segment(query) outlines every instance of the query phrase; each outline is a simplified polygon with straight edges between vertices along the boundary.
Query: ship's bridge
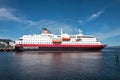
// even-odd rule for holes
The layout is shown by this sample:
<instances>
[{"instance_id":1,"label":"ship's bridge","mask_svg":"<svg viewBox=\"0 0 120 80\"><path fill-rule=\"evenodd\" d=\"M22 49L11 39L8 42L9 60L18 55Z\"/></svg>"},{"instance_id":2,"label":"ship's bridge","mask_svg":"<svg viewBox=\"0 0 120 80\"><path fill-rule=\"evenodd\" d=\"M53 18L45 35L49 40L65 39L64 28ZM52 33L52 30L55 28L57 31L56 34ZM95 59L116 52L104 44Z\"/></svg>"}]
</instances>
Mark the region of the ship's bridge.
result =
<instances>
[{"instance_id":1,"label":"ship's bridge","mask_svg":"<svg viewBox=\"0 0 120 80\"><path fill-rule=\"evenodd\" d=\"M71 37L66 33L65 33L60 36L62 37Z\"/></svg>"}]
</instances>

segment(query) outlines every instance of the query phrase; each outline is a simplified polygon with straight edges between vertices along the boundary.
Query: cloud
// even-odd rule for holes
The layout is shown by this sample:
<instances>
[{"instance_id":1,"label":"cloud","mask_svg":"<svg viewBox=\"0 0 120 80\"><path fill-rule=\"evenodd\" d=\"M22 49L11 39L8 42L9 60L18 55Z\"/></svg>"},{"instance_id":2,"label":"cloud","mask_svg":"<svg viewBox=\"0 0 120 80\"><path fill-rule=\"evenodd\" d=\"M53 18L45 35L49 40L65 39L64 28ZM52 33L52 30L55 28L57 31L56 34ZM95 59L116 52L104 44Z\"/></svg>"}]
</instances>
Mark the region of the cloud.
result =
<instances>
[{"instance_id":1,"label":"cloud","mask_svg":"<svg viewBox=\"0 0 120 80\"><path fill-rule=\"evenodd\" d=\"M78 30L75 26L74 28L73 25L69 25L65 23L63 23L53 20L41 19L43 20L40 20L36 22L35 21L32 25L31 23L27 29L29 28L32 29L30 28L36 28L38 30L42 29L44 27L51 31L52 33L56 34L60 34L60 29L62 28L64 33L74 34L78 32ZM33 26L34 26L35 27L33 27Z\"/></svg>"},{"instance_id":2,"label":"cloud","mask_svg":"<svg viewBox=\"0 0 120 80\"><path fill-rule=\"evenodd\" d=\"M0 8L0 20L12 20L18 22L22 22L23 20L13 15L10 9L2 8Z\"/></svg>"},{"instance_id":3,"label":"cloud","mask_svg":"<svg viewBox=\"0 0 120 80\"><path fill-rule=\"evenodd\" d=\"M40 30L41 30L41 28L45 27L49 29L52 33L59 34L60 33L60 29L63 28L63 32L73 34L77 33L78 31L76 30L79 30L72 25L67 25L69 24L59 22L55 20L42 19L37 21L28 20L28 19L18 16L14 13L14 9L8 8L0 8L0 20L6 20L10 21L17 22L24 25L24 27L22 27L22 30L32 30L32 33L35 29L35 31ZM6 30L0 30L3 31L8 31Z\"/></svg>"},{"instance_id":4,"label":"cloud","mask_svg":"<svg viewBox=\"0 0 120 80\"><path fill-rule=\"evenodd\" d=\"M20 18L22 17L18 17L13 13L13 9L7 8L0 8L0 20L5 20L17 22L18 22L18 23L29 24L33 22L26 19Z\"/></svg>"},{"instance_id":5,"label":"cloud","mask_svg":"<svg viewBox=\"0 0 120 80\"><path fill-rule=\"evenodd\" d=\"M107 31L109 32L102 33L104 32L98 33L94 33L94 35L102 39L103 40L114 37L119 36L120 36L120 28L116 29L110 30Z\"/></svg>"},{"instance_id":6,"label":"cloud","mask_svg":"<svg viewBox=\"0 0 120 80\"><path fill-rule=\"evenodd\" d=\"M100 11L91 15L87 20L88 21L92 20L98 17L102 14L103 14L104 10Z\"/></svg>"},{"instance_id":7,"label":"cloud","mask_svg":"<svg viewBox=\"0 0 120 80\"><path fill-rule=\"evenodd\" d=\"M91 16L84 20L78 20L78 24L79 23L82 25L87 23L91 21L96 19L97 18L102 14L104 13L104 10L100 11L96 13L93 13Z\"/></svg>"}]
</instances>

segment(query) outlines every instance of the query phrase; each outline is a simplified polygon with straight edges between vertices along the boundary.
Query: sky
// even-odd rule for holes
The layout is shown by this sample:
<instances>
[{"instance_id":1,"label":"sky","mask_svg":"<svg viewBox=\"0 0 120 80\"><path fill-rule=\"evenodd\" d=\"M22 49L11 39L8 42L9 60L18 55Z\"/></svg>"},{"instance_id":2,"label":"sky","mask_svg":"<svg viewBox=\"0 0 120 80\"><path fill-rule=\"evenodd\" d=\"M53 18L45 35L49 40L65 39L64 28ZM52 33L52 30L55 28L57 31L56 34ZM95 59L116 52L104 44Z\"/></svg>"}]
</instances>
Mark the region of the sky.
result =
<instances>
[{"instance_id":1,"label":"sky","mask_svg":"<svg viewBox=\"0 0 120 80\"><path fill-rule=\"evenodd\" d=\"M93 35L99 38L100 38L101 42L110 46L120 46L120 0L0 0L0 38L2 38L16 40L24 35L33 34L41 34L41 30L44 26L46 28L54 34L60 34L60 29L62 28L64 33L72 34L76 34L78 33L78 29L80 29L84 35Z\"/></svg>"}]
</instances>

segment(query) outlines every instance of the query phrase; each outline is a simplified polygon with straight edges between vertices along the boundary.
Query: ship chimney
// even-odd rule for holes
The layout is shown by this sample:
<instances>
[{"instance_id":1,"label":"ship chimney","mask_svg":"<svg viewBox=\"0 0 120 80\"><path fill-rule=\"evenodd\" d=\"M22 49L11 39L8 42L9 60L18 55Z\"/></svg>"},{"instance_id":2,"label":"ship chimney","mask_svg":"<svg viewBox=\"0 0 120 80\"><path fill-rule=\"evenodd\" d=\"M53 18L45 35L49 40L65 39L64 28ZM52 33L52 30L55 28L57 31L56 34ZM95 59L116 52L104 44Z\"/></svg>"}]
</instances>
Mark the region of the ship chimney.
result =
<instances>
[{"instance_id":1,"label":"ship chimney","mask_svg":"<svg viewBox=\"0 0 120 80\"><path fill-rule=\"evenodd\" d=\"M51 34L51 32L46 29L48 28L42 28L42 32L45 34Z\"/></svg>"}]
</instances>

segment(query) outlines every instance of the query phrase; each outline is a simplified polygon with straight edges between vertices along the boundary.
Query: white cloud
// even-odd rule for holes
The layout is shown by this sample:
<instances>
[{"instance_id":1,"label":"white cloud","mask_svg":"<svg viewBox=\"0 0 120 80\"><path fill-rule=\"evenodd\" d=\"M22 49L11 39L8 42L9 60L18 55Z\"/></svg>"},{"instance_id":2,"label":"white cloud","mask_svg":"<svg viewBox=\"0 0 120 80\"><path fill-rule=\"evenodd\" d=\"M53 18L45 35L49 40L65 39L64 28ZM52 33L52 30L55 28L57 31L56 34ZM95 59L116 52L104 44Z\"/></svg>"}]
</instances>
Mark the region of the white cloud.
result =
<instances>
[{"instance_id":1,"label":"white cloud","mask_svg":"<svg viewBox=\"0 0 120 80\"><path fill-rule=\"evenodd\" d=\"M98 17L102 14L103 14L104 10L100 11L91 15L87 20L88 21L92 20Z\"/></svg>"},{"instance_id":2,"label":"white cloud","mask_svg":"<svg viewBox=\"0 0 120 80\"><path fill-rule=\"evenodd\" d=\"M13 15L10 9L2 8L0 8L0 19L3 20L11 20L19 22L23 21L21 19Z\"/></svg>"},{"instance_id":3,"label":"white cloud","mask_svg":"<svg viewBox=\"0 0 120 80\"><path fill-rule=\"evenodd\" d=\"M13 13L13 9L7 8L0 8L0 20L7 20L21 23L26 24L31 24L33 22L31 21L30 21L26 19L20 18L22 17L18 17Z\"/></svg>"},{"instance_id":4,"label":"white cloud","mask_svg":"<svg viewBox=\"0 0 120 80\"><path fill-rule=\"evenodd\" d=\"M113 29L108 31L104 33L103 32L99 33L94 33L94 35L104 40L110 38L117 36L120 36L120 28L116 29Z\"/></svg>"},{"instance_id":5,"label":"white cloud","mask_svg":"<svg viewBox=\"0 0 120 80\"><path fill-rule=\"evenodd\" d=\"M33 21L23 18L16 16L11 9L4 8L0 8L0 20L5 20L17 22L23 24L25 24L26 27L21 28L24 29L28 29L35 30L35 29L39 30L43 27L46 27L47 28L52 32L57 34L60 33L60 28L63 28L63 31L67 33L75 33L77 29L77 28L74 27L70 25L62 23L52 20L48 20L44 19L37 21ZM8 31L6 30L0 30L3 31Z\"/></svg>"},{"instance_id":6,"label":"white cloud","mask_svg":"<svg viewBox=\"0 0 120 80\"><path fill-rule=\"evenodd\" d=\"M52 33L59 34L60 33L60 29L63 28L63 32L73 34L77 33L78 31L76 30L79 30L75 27L74 26L63 23L53 20L41 19L43 20L35 21L29 20L25 18L18 16L14 13L14 9L6 8L0 8L0 20L6 20L21 23L19 24L23 24L26 26L21 28L23 29L21 30L29 30L27 29L34 31L32 30L37 30L35 31L39 30L44 27L48 28ZM3 31L8 31L6 30L0 30Z\"/></svg>"},{"instance_id":7,"label":"white cloud","mask_svg":"<svg viewBox=\"0 0 120 80\"><path fill-rule=\"evenodd\" d=\"M56 34L60 34L60 29L62 28L64 33L74 34L78 32L77 30L79 30L77 28L72 26L73 25L64 24L66 23L61 23L57 21L53 20L49 20L43 19L45 20L40 20L36 22L35 21L32 25L31 23L28 28L35 28L39 30L43 28L44 27L51 31L52 33ZM34 26L36 27L33 27Z\"/></svg>"},{"instance_id":8,"label":"white cloud","mask_svg":"<svg viewBox=\"0 0 120 80\"><path fill-rule=\"evenodd\" d=\"M104 10L98 12L97 13L93 13L91 16L84 20L78 20L78 24L79 23L82 25L87 23L97 18L102 14L104 13Z\"/></svg>"}]
</instances>

